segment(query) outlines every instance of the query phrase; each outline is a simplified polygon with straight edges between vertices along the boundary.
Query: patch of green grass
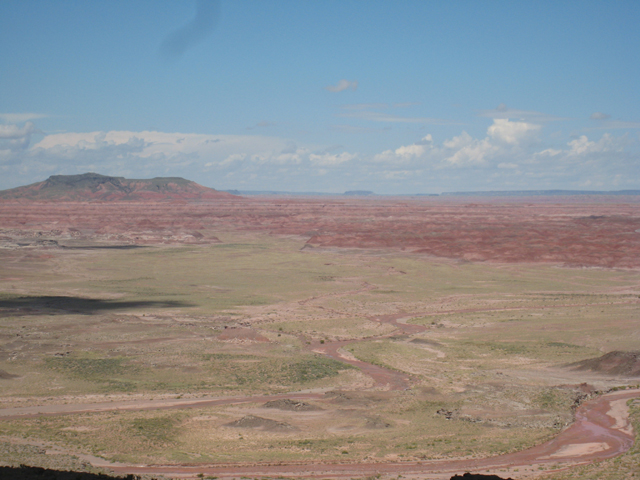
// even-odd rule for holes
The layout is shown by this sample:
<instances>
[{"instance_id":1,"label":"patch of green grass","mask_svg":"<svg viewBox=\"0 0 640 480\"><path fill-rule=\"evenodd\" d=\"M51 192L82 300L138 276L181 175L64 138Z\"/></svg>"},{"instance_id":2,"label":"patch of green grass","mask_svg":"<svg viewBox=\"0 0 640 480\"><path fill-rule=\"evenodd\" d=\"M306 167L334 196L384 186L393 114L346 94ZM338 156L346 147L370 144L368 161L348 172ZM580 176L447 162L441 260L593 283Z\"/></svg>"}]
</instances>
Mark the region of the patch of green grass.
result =
<instances>
[{"instance_id":1,"label":"patch of green grass","mask_svg":"<svg viewBox=\"0 0 640 480\"><path fill-rule=\"evenodd\" d=\"M347 349L360 360L385 368L402 372L406 372L415 375L429 375L441 368L440 363L433 361L437 354L432 351L426 350L417 345L403 342L396 342L391 339L379 340L367 341L351 344Z\"/></svg>"},{"instance_id":2,"label":"patch of green grass","mask_svg":"<svg viewBox=\"0 0 640 480\"><path fill-rule=\"evenodd\" d=\"M121 358L88 358L58 357L46 359L46 365L52 370L74 377L95 382L103 382L109 380L109 377L120 376L133 370L132 366L123 365L125 359Z\"/></svg>"},{"instance_id":3,"label":"patch of green grass","mask_svg":"<svg viewBox=\"0 0 640 480\"><path fill-rule=\"evenodd\" d=\"M336 376L342 371L356 368L348 364L332 359L316 355L308 355L291 358L283 356L263 356L247 354L234 354L217 353L203 355L212 374L211 381L229 388L250 388L257 389L272 388L280 386L300 385Z\"/></svg>"},{"instance_id":4,"label":"patch of green grass","mask_svg":"<svg viewBox=\"0 0 640 480\"><path fill-rule=\"evenodd\" d=\"M458 343L460 358L476 359L478 355L482 355L488 353L497 358L502 358L516 355L534 359L546 359L558 362L562 356L562 361L568 361L579 355L589 356L592 349L578 345L557 341L537 340L533 339L530 341L510 341L494 339L493 334L487 334L485 340L480 339L478 334L474 339L463 340Z\"/></svg>"},{"instance_id":5,"label":"patch of green grass","mask_svg":"<svg viewBox=\"0 0 640 480\"><path fill-rule=\"evenodd\" d=\"M548 388L545 389L533 398L533 403L538 405L545 410L566 410L574 403L574 394L567 390L556 388Z\"/></svg>"},{"instance_id":6,"label":"patch of green grass","mask_svg":"<svg viewBox=\"0 0 640 480\"><path fill-rule=\"evenodd\" d=\"M549 347L566 348L577 349L584 348L580 346L562 342L548 342L545 344Z\"/></svg>"},{"instance_id":7,"label":"patch of green grass","mask_svg":"<svg viewBox=\"0 0 640 480\"><path fill-rule=\"evenodd\" d=\"M128 430L134 435L142 437L154 444L163 444L172 443L175 439L175 427L177 422L175 417L165 416L160 417L142 418L133 419L130 423Z\"/></svg>"},{"instance_id":8,"label":"patch of green grass","mask_svg":"<svg viewBox=\"0 0 640 480\"><path fill-rule=\"evenodd\" d=\"M288 380L292 383L304 383L324 378L337 376L342 370L355 369L353 366L330 358L316 356L311 358L304 358L284 366L283 370Z\"/></svg>"},{"instance_id":9,"label":"patch of green grass","mask_svg":"<svg viewBox=\"0 0 640 480\"><path fill-rule=\"evenodd\" d=\"M513 355L524 355L528 353L532 349L529 345L522 343L500 342L484 342L482 343L478 343L477 345L484 348L487 348L492 351L496 351L502 354Z\"/></svg>"},{"instance_id":10,"label":"patch of green grass","mask_svg":"<svg viewBox=\"0 0 640 480\"><path fill-rule=\"evenodd\" d=\"M215 361L224 361L251 360L258 360L262 357L256 355L248 354L240 354L218 353L212 353L210 354L204 354L203 356L204 360Z\"/></svg>"}]
</instances>

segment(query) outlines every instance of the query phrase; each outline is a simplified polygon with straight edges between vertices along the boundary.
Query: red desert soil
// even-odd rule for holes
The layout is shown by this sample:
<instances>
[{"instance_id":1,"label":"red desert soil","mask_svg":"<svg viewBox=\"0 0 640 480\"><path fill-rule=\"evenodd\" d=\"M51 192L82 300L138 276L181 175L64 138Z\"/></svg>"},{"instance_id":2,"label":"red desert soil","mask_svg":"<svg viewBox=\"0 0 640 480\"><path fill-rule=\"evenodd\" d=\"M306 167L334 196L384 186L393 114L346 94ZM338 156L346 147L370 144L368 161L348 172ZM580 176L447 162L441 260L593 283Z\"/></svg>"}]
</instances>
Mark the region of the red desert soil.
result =
<instances>
[{"instance_id":1,"label":"red desert soil","mask_svg":"<svg viewBox=\"0 0 640 480\"><path fill-rule=\"evenodd\" d=\"M571 266L590 266L614 268L635 268L640 266L640 197L557 197L505 199L483 199L443 197L414 198L382 197L363 199L346 199L337 197L281 198L270 197L246 198L229 196L206 200L192 201L63 202L0 200L0 235L8 239L20 236L109 240L127 243L209 243L219 241L207 231L229 228L301 236L307 240L307 247L390 249L416 254L423 254L469 261L553 263Z\"/></svg>"}]
</instances>

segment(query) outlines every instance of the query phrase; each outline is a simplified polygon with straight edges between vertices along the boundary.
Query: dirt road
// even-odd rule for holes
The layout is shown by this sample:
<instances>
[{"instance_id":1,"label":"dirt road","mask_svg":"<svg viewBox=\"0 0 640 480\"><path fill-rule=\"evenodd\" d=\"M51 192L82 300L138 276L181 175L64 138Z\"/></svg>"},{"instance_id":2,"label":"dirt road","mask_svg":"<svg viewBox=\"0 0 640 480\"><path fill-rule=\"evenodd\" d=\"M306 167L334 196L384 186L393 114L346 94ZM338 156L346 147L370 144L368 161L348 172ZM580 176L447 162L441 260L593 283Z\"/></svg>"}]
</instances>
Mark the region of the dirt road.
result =
<instances>
[{"instance_id":1,"label":"dirt road","mask_svg":"<svg viewBox=\"0 0 640 480\"><path fill-rule=\"evenodd\" d=\"M396 463L309 464L199 465L126 465L113 463L87 456L82 457L96 466L107 468L119 474L138 474L165 475L171 477L195 477L199 474L210 475L223 478L269 476L347 478L383 474L433 478L448 478L451 474L466 471L495 471L502 468L525 467L562 464L564 468L613 457L625 452L634 444L634 433L629 421L626 401L640 396L640 390L626 390L606 394L585 403L576 411L576 421L554 439L524 451L482 459L448 459L418 462ZM263 401L277 397L246 397L233 400L237 402L248 401ZM186 408L202 405L188 401L182 401L181 407L174 403L176 408ZM287 398L307 398L315 396L314 394L303 394ZM229 402L233 399L218 399Z\"/></svg>"},{"instance_id":2,"label":"dirt road","mask_svg":"<svg viewBox=\"0 0 640 480\"><path fill-rule=\"evenodd\" d=\"M640 390L626 390L603 395L583 404L576 412L574 423L552 440L520 452L483 459L453 459L417 462L391 463L240 465L122 465L87 456L89 463L110 469L117 473L160 474L172 477L192 477L201 473L222 478L263 476L322 477L348 477L384 474L424 476L448 475L465 471L494 471L501 468L550 464L578 465L613 457L627 451L633 444L635 435L629 421L626 400L640 396ZM295 400L322 399L323 393L300 393L264 396L177 398L149 400L145 399L135 400L7 408L0 409L0 420L58 415L69 415L93 412L201 408L209 406L248 403L258 403L287 398ZM313 342L309 347L312 351L356 366L375 381L376 387L394 390L407 389L411 383L410 375L363 362L350 355L344 348L356 340L325 343ZM399 314L383 315L370 319L392 324L406 334L414 334L427 330L424 326L408 324L405 320L425 314Z\"/></svg>"}]
</instances>

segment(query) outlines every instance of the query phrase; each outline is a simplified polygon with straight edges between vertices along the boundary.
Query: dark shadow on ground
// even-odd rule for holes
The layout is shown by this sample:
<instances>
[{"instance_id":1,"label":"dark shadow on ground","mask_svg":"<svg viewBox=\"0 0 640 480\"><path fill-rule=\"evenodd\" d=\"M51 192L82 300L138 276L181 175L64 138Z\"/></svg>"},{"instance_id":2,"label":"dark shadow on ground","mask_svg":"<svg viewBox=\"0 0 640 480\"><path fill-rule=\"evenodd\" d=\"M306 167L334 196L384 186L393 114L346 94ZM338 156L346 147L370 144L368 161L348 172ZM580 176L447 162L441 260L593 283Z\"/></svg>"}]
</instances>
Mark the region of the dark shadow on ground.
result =
<instances>
[{"instance_id":1,"label":"dark shadow on ground","mask_svg":"<svg viewBox=\"0 0 640 480\"><path fill-rule=\"evenodd\" d=\"M450 480L514 480L510 477L505 479L497 475L489 474L475 474L467 472L462 475L456 475L452 476Z\"/></svg>"},{"instance_id":2,"label":"dark shadow on ground","mask_svg":"<svg viewBox=\"0 0 640 480\"><path fill-rule=\"evenodd\" d=\"M0 467L0 478L8 480L138 480L141 478L137 475L115 476L110 476L102 474L96 474L84 472L64 471L21 465L20 467ZM504 479L500 476L494 475L472 474L467 472L463 475L454 475L450 480L513 480L511 479Z\"/></svg>"},{"instance_id":3,"label":"dark shadow on ground","mask_svg":"<svg viewBox=\"0 0 640 480\"><path fill-rule=\"evenodd\" d=\"M195 306L190 303L178 301L127 301L61 296L27 296L12 298L0 298L0 317L13 316L23 316L47 314L78 314L89 315L109 311L144 308L181 308Z\"/></svg>"},{"instance_id":4,"label":"dark shadow on ground","mask_svg":"<svg viewBox=\"0 0 640 480\"><path fill-rule=\"evenodd\" d=\"M103 474L96 474L85 472L63 471L22 465L19 467L4 467L0 466L0 477L4 480L136 480L141 478L135 475L119 476L111 476Z\"/></svg>"}]
</instances>

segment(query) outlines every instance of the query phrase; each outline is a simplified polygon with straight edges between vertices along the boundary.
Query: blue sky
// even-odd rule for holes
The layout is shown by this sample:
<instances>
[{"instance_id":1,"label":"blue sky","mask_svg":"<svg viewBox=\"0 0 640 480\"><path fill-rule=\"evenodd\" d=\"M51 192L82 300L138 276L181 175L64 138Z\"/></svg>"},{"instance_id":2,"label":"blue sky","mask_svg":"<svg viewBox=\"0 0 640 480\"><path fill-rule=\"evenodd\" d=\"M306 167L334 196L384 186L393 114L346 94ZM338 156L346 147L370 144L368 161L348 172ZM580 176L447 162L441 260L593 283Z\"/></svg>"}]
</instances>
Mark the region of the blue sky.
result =
<instances>
[{"instance_id":1,"label":"blue sky","mask_svg":"<svg viewBox=\"0 0 640 480\"><path fill-rule=\"evenodd\" d=\"M640 2L388 1L78 1L0 1L0 188L9 188L46 179L49 175L94 172L136 178L182 176L217 189L343 192L360 188L386 194L471 190L570 189L603 190L640 189Z\"/></svg>"}]
</instances>

